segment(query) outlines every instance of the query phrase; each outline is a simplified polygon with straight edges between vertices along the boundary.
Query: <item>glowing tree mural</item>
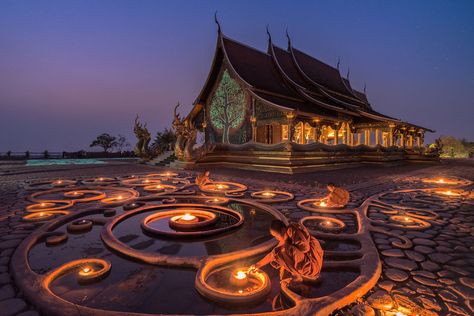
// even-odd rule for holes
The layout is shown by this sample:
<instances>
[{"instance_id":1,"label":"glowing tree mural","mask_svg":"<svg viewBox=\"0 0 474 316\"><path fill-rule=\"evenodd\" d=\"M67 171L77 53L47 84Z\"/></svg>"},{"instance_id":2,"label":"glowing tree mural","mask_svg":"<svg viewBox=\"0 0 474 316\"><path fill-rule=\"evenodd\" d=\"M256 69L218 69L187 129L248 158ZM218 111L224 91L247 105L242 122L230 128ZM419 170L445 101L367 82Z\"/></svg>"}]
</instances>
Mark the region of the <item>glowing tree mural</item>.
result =
<instances>
[{"instance_id":1,"label":"glowing tree mural","mask_svg":"<svg viewBox=\"0 0 474 316\"><path fill-rule=\"evenodd\" d=\"M222 131L222 143L230 143L229 138L230 129L239 127L239 126L244 120L246 110L245 107L245 98L244 93L237 82L230 77L228 70L225 70L211 101L210 110L210 119L213 126L217 129Z\"/></svg>"}]
</instances>

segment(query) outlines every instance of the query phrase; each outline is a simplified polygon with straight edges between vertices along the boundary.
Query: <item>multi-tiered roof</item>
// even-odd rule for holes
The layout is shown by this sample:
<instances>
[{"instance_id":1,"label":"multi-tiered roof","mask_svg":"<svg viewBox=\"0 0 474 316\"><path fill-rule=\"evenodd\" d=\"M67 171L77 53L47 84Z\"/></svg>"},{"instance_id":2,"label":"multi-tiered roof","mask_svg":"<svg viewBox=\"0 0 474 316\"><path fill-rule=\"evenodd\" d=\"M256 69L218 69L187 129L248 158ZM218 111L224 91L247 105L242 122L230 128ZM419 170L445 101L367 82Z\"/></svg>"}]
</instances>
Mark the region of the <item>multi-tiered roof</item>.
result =
<instances>
[{"instance_id":1,"label":"multi-tiered roof","mask_svg":"<svg viewBox=\"0 0 474 316\"><path fill-rule=\"evenodd\" d=\"M205 85L195 102L198 108L204 104L218 76L222 65L226 65L237 79L243 84L254 98L287 111L296 111L299 115L320 116L330 120L341 120L350 119L354 123L390 123L427 130L429 130L374 111L365 93L352 88L349 79L341 76L339 69L329 65L293 47L288 35L288 46L286 50L274 45L269 33L268 47L267 52L263 52L234 40L222 34L219 27L218 40L212 67ZM196 115L199 110L195 107L191 113Z\"/></svg>"}]
</instances>

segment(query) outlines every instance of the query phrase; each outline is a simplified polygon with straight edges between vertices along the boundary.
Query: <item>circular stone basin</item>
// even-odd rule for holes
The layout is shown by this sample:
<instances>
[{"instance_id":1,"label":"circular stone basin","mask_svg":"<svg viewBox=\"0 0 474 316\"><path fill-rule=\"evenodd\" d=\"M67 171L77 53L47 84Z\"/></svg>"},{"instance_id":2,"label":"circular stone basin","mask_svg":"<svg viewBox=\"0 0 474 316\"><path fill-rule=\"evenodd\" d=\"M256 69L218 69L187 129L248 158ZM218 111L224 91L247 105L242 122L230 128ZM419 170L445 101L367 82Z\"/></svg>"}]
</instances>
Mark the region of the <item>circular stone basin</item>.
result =
<instances>
[{"instance_id":1,"label":"circular stone basin","mask_svg":"<svg viewBox=\"0 0 474 316\"><path fill-rule=\"evenodd\" d=\"M259 191L251 193L251 197L259 200L259 202L264 203L279 203L289 201L293 199L294 195L288 192L280 191L273 191L266 190L262 191Z\"/></svg>"},{"instance_id":2,"label":"circular stone basin","mask_svg":"<svg viewBox=\"0 0 474 316\"><path fill-rule=\"evenodd\" d=\"M146 176L152 178L155 177L175 177L179 176L179 174L174 172L165 172L161 173L157 173L149 174Z\"/></svg>"},{"instance_id":3,"label":"circular stone basin","mask_svg":"<svg viewBox=\"0 0 474 316\"><path fill-rule=\"evenodd\" d=\"M143 202L134 202L132 203L131 203L123 205L123 209L124 211L128 211L136 209L145 205L147 204Z\"/></svg>"},{"instance_id":4,"label":"circular stone basin","mask_svg":"<svg viewBox=\"0 0 474 316\"><path fill-rule=\"evenodd\" d=\"M297 202L297 206L302 209L304 210L311 211L318 211L322 209L331 210L339 209L343 209L345 207L327 207L327 205L323 200L322 202L322 198L316 198L312 199L307 199Z\"/></svg>"},{"instance_id":5,"label":"circular stone basin","mask_svg":"<svg viewBox=\"0 0 474 316\"><path fill-rule=\"evenodd\" d=\"M231 209L218 206L211 206L196 204L174 204L169 206L169 210L156 212L146 217L141 224L143 230L151 234L172 237L199 237L212 235L228 231L238 227L243 224L244 219L241 214ZM222 217L224 223L229 221L228 217L232 217L231 224L217 228L213 225Z\"/></svg>"},{"instance_id":6,"label":"circular stone basin","mask_svg":"<svg viewBox=\"0 0 474 316\"><path fill-rule=\"evenodd\" d=\"M93 223L91 220L87 219L79 219L81 220L76 220L72 222L67 225L67 231L71 233L83 233L88 231L92 229Z\"/></svg>"},{"instance_id":7,"label":"circular stone basin","mask_svg":"<svg viewBox=\"0 0 474 316\"><path fill-rule=\"evenodd\" d=\"M74 202L70 201L56 201L54 202L43 202L32 204L26 207L26 211L29 212L42 212L47 211L60 210L65 209L72 206Z\"/></svg>"},{"instance_id":8,"label":"circular stone basin","mask_svg":"<svg viewBox=\"0 0 474 316\"><path fill-rule=\"evenodd\" d=\"M49 220L57 214L56 212L48 211L38 211L40 212L36 212L28 214L24 216L23 215L23 220L29 222L33 222Z\"/></svg>"},{"instance_id":9,"label":"circular stone basin","mask_svg":"<svg viewBox=\"0 0 474 316\"><path fill-rule=\"evenodd\" d=\"M325 232L339 232L343 230L346 226L346 224L342 221L336 218L329 217L323 216L308 216L301 219L300 222L303 226L306 221L315 221L317 222L316 226L318 230L321 230Z\"/></svg>"},{"instance_id":10,"label":"circular stone basin","mask_svg":"<svg viewBox=\"0 0 474 316\"><path fill-rule=\"evenodd\" d=\"M56 180L50 183L54 187L62 187L70 185L72 185L76 184L77 181L73 180Z\"/></svg>"},{"instance_id":11,"label":"circular stone basin","mask_svg":"<svg viewBox=\"0 0 474 316\"><path fill-rule=\"evenodd\" d=\"M218 219L214 213L206 211L196 210L186 210L184 215L180 215L174 216L169 219L169 226L174 229L178 231L190 231L199 229L203 227L209 226L215 223Z\"/></svg>"},{"instance_id":12,"label":"circular stone basin","mask_svg":"<svg viewBox=\"0 0 474 316\"><path fill-rule=\"evenodd\" d=\"M401 227L415 229L427 228L431 227L431 224L423 220L414 217L399 215L394 215L389 218L390 221L393 222Z\"/></svg>"},{"instance_id":13,"label":"circular stone basin","mask_svg":"<svg viewBox=\"0 0 474 316\"><path fill-rule=\"evenodd\" d=\"M144 187L143 189L148 192L160 192L176 190L176 186L163 184L157 184L155 185L149 185Z\"/></svg>"},{"instance_id":14,"label":"circular stone basin","mask_svg":"<svg viewBox=\"0 0 474 316\"><path fill-rule=\"evenodd\" d=\"M271 290L271 283L267 274L260 270L253 272L247 272L247 268L240 268L236 270L227 269L212 271L206 279L203 285L197 286L198 291L204 296L212 300L222 303L230 304L253 303L264 299Z\"/></svg>"},{"instance_id":15,"label":"circular stone basin","mask_svg":"<svg viewBox=\"0 0 474 316\"><path fill-rule=\"evenodd\" d=\"M220 205L227 204L229 201L229 199L220 197L212 197L207 200L205 200L206 205L207 204L216 205Z\"/></svg>"},{"instance_id":16,"label":"circular stone basin","mask_svg":"<svg viewBox=\"0 0 474 316\"><path fill-rule=\"evenodd\" d=\"M243 192L247 190L247 186L244 185L239 183L231 182L212 182L199 186L200 190L204 192L211 193L231 194L236 193Z\"/></svg>"},{"instance_id":17,"label":"circular stone basin","mask_svg":"<svg viewBox=\"0 0 474 316\"><path fill-rule=\"evenodd\" d=\"M426 183L442 185L464 185L469 184L469 181L463 180L464 179L449 178L443 177L439 177L437 178L430 178L422 179L422 182Z\"/></svg>"},{"instance_id":18,"label":"circular stone basin","mask_svg":"<svg viewBox=\"0 0 474 316\"><path fill-rule=\"evenodd\" d=\"M458 197L462 195L463 195L464 192L460 190L435 190L435 193L445 196L450 197Z\"/></svg>"},{"instance_id":19,"label":"circular stone basin","mask_svg":"<svg viewBox=\"0 0 474 316\"><path fill-rule=\"evenodd\" d=\"M130 179L126 179L121 181L121 184L129 186L140 187L150 186L154 184L160 184L162 180L158 179L140 178L132 178Z\"/></svg>"},{"instance_id":20,"label":"circular stone basin","mask_svg":"<svg viewBox=\"0 0 474 316\"><path fill-rule=\"evenodd\" d=\"M105 185L113 183L117 181L116 179L108 177L99 177L97 178L87 179L80 181L84 184L89 185Z\"/></svg>"}]
</instances>

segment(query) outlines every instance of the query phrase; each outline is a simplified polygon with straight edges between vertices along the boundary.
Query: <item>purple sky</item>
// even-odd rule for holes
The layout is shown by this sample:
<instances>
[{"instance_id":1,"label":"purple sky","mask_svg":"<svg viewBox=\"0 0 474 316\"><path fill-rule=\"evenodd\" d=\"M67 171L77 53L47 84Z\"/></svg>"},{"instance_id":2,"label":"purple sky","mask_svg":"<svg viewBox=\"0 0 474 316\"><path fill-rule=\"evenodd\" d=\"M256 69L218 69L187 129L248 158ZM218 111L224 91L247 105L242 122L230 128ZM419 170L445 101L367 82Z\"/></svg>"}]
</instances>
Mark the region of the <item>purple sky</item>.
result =
<instances>
[{"instance_id":1,"label":"purple sky","mask_svg":"<svg viewBox=\"0 0 474 316\"><path fill-rule=\"evenodd\" d=\"M48 150L53 151L86 149L98 133L124 134L133 145L135 141L132 131L134 118L138 112L153 134L171 124L173 106L178 100L183 104L182 111L187 113L207 77L216 42L216 27L212 17L216 9L225 35L265 51L267 43L265 27L269 23L273 41L286 48L285 27L289 28L294 46L332 65L341 57L343 74L350 67L352 85L360 90L367 82L367 93L374 108L380 112L437 130L436 134L427 137L429 141L440 135L451 135L474 140L474 1L268 1L100 1L51 1L1 0L0 5L0 151Z\"/></svg>"}]
</instances>

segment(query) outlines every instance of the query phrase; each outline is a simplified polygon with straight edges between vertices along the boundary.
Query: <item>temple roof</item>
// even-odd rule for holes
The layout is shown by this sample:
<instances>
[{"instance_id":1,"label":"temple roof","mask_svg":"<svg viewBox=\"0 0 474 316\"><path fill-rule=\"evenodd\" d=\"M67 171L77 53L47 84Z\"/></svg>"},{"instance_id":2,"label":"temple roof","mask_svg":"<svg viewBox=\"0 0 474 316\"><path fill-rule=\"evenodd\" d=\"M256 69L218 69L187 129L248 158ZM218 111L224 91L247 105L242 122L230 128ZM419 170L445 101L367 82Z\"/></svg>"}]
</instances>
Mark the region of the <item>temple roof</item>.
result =
<instances>
[{"instance_id":1,"label":"temple roof","mask_svg":"<svg viewBox=\"0 0 474 316\"><path fill-rule=\"evenodd\" d=\"M254 97L290 111L294 110L311 114L320 115L332 119L340 117L340 115L353 117L355 122L359 121L370 122L391 122L429 130L403 121L374 111L368 101L365 93L353 89L348 78L343 78L340 74L339 70L293 47L290 42L287 50L278 47L273 44L269 35L268 52L261 51L223 35L219 28L217 45L212 67L205 85L195 102L201 104L205 103L215 81L224 62Z\"/></svg>"}]
</instances>

